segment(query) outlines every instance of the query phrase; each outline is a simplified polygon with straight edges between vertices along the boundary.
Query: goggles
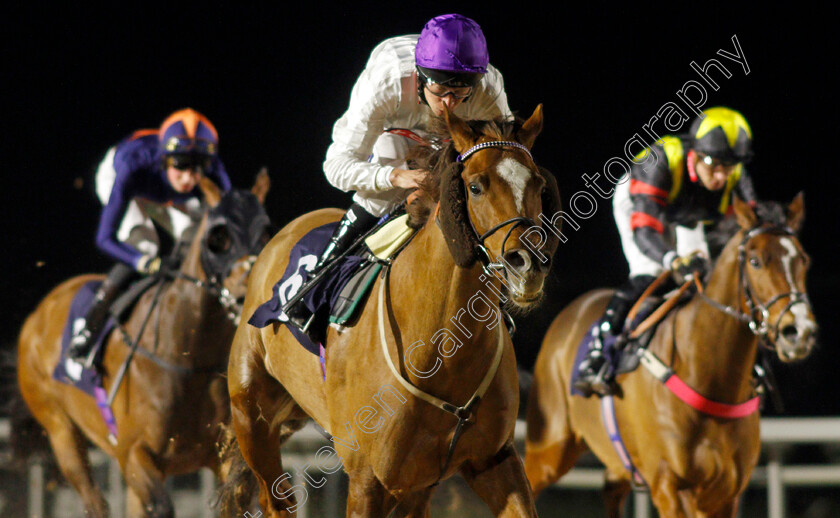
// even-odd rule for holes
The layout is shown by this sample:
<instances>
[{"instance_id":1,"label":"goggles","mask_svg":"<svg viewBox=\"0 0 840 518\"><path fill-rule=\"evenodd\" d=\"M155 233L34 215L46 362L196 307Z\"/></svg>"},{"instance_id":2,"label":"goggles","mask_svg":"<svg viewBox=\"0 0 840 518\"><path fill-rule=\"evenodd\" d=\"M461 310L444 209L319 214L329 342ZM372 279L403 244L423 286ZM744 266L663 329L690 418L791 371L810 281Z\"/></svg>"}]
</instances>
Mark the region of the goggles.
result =
<instances>
[{"instance_id":1,"label":"goggles","mask_svg":"<svg viewBox=\"0 0 840 518\"><path fill-rule=\"evenodd\" d=\"M191 169L205 171L209 169L212 159L210 156L200 155L192 153L176 153L167 157L167 164L176 169L182 171Z\"/></svg>"},{"instance_id":2,"label":"goggles","mask_svg":"<svg viewBox=\"0 0 840 518\"><path fill-rule=\"evenodd\" d=\"M429 92L437 97L442 98L450 95L459 100L465 99L471 95L473 90L472 84L481 77L479 74L457 75L448 75L444 72L424 69L418 66L417 73L424 86Z\"/></svg>"},{"instance_id":3,"label":"goggles","mask_svg":"<svg viewBox=\"0 0 840 518\"><path fill-rule=\"evenodd\" d=\"M697 152L698 158L706 165L712 168L717 168L715 167L721 166L725 168L736 166L739 162L738 160L730 159L721 159L712 157L712 156Z\"/></svg>"},{"instance_id":4,"label":"goggles","mask_svg":"<svg viewBox=\"0 0 840 518\"><path fill-rule=\"evenodd\" d=\"M457 100L461 100L465 99L471 95L473 87L469 86L461 87L448 87L432 82L427 82L425 86L428 92L437 97L444 98L450 95Z\"/></svg>"}]
</instances>

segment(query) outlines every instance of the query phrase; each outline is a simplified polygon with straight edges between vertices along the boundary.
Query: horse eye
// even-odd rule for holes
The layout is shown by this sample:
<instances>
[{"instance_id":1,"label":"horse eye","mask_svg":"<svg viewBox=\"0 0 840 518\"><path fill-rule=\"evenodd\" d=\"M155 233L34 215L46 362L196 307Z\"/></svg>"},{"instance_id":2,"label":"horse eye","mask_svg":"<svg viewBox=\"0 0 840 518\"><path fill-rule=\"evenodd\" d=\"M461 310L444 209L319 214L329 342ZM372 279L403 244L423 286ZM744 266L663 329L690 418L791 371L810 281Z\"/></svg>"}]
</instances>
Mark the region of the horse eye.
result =
<instances>
[{"instance_id":1,"label":"horse eye","mask_svg":"<svg viewBox=\"0 0 840 518\"><path fill-rule=\"evenodd\" d=\"M210 251L215 254L221 254L229 250L231 246L231 236L226 226L222 225L215 226L208 232L207 239L207 246Z\"/></svg>"},{"instance_id":2,"label":"horse eye","mask_svg":"<svg viewBox=\"0 0 840 518\"><path fill-rule=\"evenodd\" d=\"M477 196L481 195L482 191L481 186L477 183L470 183L469 186L469 190L472 195Z\"/></svg>"},{"instance_id":3,"label":"horse eye","mask_svg":"<svg viewBox=\"0 0 840 518\"><path fill-rule=\"evenodd\" d=\"M760 268L761 264L760 260L756 257L750 257L749 260L749 264L754 268Z\"/></svg>"}]
</instances>

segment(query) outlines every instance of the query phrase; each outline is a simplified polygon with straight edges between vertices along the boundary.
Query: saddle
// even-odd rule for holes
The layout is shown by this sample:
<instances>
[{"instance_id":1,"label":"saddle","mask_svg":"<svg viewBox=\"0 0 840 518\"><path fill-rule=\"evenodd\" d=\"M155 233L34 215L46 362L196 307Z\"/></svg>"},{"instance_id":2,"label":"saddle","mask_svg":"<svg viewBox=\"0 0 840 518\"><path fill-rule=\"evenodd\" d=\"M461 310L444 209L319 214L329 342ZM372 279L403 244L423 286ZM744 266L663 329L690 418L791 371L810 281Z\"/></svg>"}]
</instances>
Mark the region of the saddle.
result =
<instances>
[{"instance_id":1,"label":"saddle","mask_svg":"<svg viewBox=\"0 0 840 518\"><path fill-rule=\"evenodd\" d=\"M384 265L389 264L409 242L415 231L407 225L408 215L403 213L388 218L380 223L362 240L349 249L347 255L338 259L338 263L327 265L324 270L329 270L316 285L308 286L303 283L327 244L336 222L312 230L300 239L291 250L287 269L272 289L272 297L257 308L249 320L250 325L262 328L276 321L285 325L308 352L324 357L323 347L328 326L349 327L355 324L368 297L371 288ZM288 301L304 288L308 290L301 300L315 316L306 333L290 323L282 308Z\"/></svg>"}]
</instances>

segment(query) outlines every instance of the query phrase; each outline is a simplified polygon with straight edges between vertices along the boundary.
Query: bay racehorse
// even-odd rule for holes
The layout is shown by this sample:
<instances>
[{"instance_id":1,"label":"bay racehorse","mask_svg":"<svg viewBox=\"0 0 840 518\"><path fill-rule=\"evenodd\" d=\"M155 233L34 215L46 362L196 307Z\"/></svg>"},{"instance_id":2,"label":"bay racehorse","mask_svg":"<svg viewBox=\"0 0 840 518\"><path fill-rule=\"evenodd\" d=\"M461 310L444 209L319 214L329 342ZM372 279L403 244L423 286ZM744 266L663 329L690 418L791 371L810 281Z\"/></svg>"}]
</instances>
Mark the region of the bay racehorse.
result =
<instances>
[{"instance_id":1,"label":"bay racehorse","mask_svg":"<svg viewBox=\"0 0 840 518\"><path fill-rule=\"evenodd\" d=\"M606 466L605 501L609 517L620 517L623 501L631 488L631 472L636 471L639 483L646 484L661 517L735 517L739 495L744 491L757 462L760 449L758 402L752 372L761 343L773 348L780 361L791 362L807 357L815 342L816 326L804 286L809 259L797 237L804 213L804 202L800 193L786 209L778 204L761 204L755 212L748 204L734 200L735 218L729 218L726 243L714 267L706 289L663 319L648 346L652 369L660 374L659 380L644 368L617 377L623 396L613 398L615 420L628 460L623 463L603 424L598 398L584 398L570 394L570 379L577 348L590 326L601 316L611 293L605 289L589 292L576 299L555 318L544 339L536 364L527 412L526 473L537 494L572 468L579 455L589 447Z\"/></svg>"},{"instance_id":2,"label":"bay racehorse","mask_svg":"<svg viewBox=\"0 0 840 518\"><path fill-rule=\"evenodd\" d=\"M342 467L350 475L346 516L385 517L396 508L395 516L428 516L430 495L438 482L459 472L497 516L535 516L535 506L512 438L519 400L515 353L498 305L502 294L512 307L527 309L539 302L557 240L536 224L540 211L559 210L559 196L553 176L535 165L530 150L542 126L542 107L538 107L526 122L463 121L448 113L445 117L451 142L418 166L432 171L438 185L416 200L428 218L410 242L373 285L370 299L356 324L343 330L329 329L326 338L326 376L323 380L318 357L304 350L282 324L259 329L243 322L236 331L228 373L233 427L240 451L258 481L260 506L267 517L291 516L301 492L289 484L280 455L280 445L311 417L331 435L334 448L319 453L335 472ZM301 216L280 231L266 247L253 267L243 313L247 316L272 295L272 287L287 266L290 249L309 230L341 218L339 209L324 209Z\"/></svg>"},{"instance_id":3,"label":"bay racehorse","mask_svg":"<svg viewBox=\"0 0 840 518\"><path fill-rule=\"evenodd\" d=\"M142 296L120 331L113 332L108 340L101 367L105 389L110 391L117 374L130 351L124 336L135 337L142 330L138 349L111 406L116 422L116 444L108 439L109 431L93 397L76 388L52 379L51 375L60 359L62 333L74 295L85 284L103 276L85 275L69 279L51 291L24 323L18 346L18 380L21 394L35 419L44 428L62 473L82 498L87 517L107 517L107 505L100 490L94 485L87 457L88 440L118 461L128 489L127 510L130 517L173 517L172 503L163 486L166 476L194 471L204 466L220 473L217 445L221 425L229 420L229 404L224 375L235 326L231 315L244 297L247 276L257 254L270 236L269 221L262 204L269 187L268 173L262 171L251 191L233 189L223 195L213 183L203 178L200 183L208 208L177 271ZM150 325L142 327L151 310ZM153 291L158 293L159 302L155 307Z\"/></svg>"}]
</instances>

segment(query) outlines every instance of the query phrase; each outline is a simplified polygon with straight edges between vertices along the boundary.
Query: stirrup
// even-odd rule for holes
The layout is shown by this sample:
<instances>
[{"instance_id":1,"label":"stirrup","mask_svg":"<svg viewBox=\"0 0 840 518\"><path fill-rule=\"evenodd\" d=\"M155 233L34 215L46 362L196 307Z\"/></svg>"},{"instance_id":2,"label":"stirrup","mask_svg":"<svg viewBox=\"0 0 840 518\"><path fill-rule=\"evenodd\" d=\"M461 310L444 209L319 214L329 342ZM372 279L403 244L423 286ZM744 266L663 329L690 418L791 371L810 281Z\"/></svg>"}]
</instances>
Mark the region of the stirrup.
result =
<instances>
[{"instance_id":1,"label":"stirrup","mask_svg":"<svg viewBox=\"0 0 840 518\"><path fill-rule=\"evenodd\" d=\"M607 361L605 362L590 383L591 388L593 392L598 394L601 397L614 395L616 392L614 381L608 378L608 374L611 368Z\"/></svg>"}]
</instances>

